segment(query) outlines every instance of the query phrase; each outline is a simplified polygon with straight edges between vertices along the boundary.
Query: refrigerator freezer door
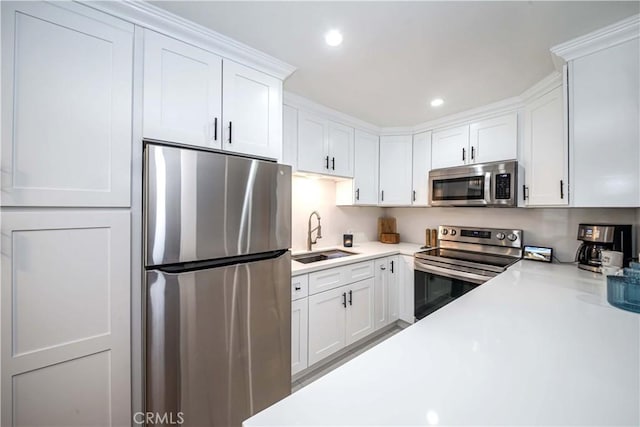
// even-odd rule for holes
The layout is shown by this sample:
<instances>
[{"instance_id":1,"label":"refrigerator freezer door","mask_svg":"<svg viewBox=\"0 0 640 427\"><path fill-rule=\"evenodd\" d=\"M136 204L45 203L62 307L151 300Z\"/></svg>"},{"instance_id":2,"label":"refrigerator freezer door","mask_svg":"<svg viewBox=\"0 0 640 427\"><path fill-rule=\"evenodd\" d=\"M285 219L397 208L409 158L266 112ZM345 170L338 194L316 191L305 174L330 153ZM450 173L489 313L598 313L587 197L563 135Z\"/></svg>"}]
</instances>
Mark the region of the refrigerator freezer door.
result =
<instances>
[{"instance_id":1,"label":"refrigerator freezer door","mask_svg":"<svg viewBox=\"0 0 640 427\"><path fill-rule=\"evenodd\" d=\"M277 258L213 269L174 274L153 270L147 272L146 389L146 412L167 413L176 420L181 414L185 426L240 426L245 419L290 394L291 384L291 340L290 253L286 253Z\"/></svg>"},{"instance_id":2,"label":"refrigerator freezer door","mask_svg":"<svg viewBox=\"0 0 640 427\"><path fill-rule=\"evenodd\" d=\"M291 240L291 167L272 162L214 152L151 144L147 144L145 150L145 266L154 266L235 256L289 248Z\"/></svg>"}]
</instances>

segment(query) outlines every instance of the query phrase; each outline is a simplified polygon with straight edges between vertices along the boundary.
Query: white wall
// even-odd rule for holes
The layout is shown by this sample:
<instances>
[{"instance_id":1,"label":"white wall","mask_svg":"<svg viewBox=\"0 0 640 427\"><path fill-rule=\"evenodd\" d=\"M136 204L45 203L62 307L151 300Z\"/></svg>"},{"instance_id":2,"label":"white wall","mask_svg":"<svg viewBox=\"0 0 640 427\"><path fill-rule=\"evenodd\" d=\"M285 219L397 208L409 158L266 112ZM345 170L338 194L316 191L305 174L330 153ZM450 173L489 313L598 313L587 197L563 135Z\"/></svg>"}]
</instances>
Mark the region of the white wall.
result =
<instances>
[{"instance_id":1,"label":"white wall","mask_svg":"<svg viewBox=\"0 0 640 427\"><path fill-rule=\"evenodd\" d=\"M401 240L407 242L424 243L425 228L435 228L440 225L461 225L498 228L511 228L524 230L524 243L529 244L554 247L555 257L564 262L573 260L579 243L576 239L578 224L591 222L635 224L639 242L640 240L640 209L626 208L607 209L567 208L554 209L510 208L390 208L386 210L388 216L396 217ZM637 249L633 250L637 257Z\"/></svg>"},{"instance_id":2,"label":"white wall","mask_svg":"<svg viewBox=\"0 0 640 427\"><path fill-rule=\"evenodd\" d=\"M318 240L318 244L313 248L342 245L342 235L349 231L353 232L355 242L377 240L377 218L383 216L383 208L373 207L335 207L335 182L327 179L320 179L313 177L302 177L294 176L292 180L292 251L306 250L307 239L308 219L312 211L317 210L321 216L322 232L323 238ZM316 226L317 221L314 216L312 227Z\"/></svg>"}]
</instances>

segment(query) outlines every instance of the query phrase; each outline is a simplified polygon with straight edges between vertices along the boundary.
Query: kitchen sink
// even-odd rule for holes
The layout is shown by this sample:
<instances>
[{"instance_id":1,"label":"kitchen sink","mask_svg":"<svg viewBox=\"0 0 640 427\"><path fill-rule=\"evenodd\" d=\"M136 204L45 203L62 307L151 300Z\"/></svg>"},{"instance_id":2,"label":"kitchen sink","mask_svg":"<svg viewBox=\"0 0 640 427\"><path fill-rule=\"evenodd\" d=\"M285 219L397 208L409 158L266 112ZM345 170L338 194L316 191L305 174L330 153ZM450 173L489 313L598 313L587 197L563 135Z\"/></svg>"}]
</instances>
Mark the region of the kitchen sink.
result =
<instances>
[{"instance_id":1,"label":"kitchen sink","mask_svg":"<svg viewBox=\"0 0 640 427\"><path fill-rule=\"evenodd\" d=\"M332 259L340 258L353 255L356 255L356 253L341 250L335 249L337 250L330 250L319 252L303 254L292 256L293 260L306 264Z\"/></svg>"}]
</instances>

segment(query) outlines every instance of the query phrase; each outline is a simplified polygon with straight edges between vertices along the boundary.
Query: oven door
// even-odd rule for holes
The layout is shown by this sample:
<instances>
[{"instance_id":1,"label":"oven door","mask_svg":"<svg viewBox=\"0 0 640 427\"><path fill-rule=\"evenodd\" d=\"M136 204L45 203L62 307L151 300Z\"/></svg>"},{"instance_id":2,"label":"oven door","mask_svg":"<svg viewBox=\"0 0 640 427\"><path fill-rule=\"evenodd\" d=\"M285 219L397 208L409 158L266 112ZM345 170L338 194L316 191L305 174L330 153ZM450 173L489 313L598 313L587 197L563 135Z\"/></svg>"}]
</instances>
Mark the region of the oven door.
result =
<instances>
[{"instance_id":1,"label":"oven door","mask_svg":"<svg viewBox=\"0 0 640 427\"><path fill-rule=\"evenodd\" d=\"M467 172L462 174L430 174L429 180L430 196L430 200L431 206L488 206L491 202L491 173L471 169Z\"/></svg>"},{"instance_id":2,"label":"oven door","mask_svg":"<svg viewBox=\"0 0 640 427\"><path fill-rule=\"evenodd\" d=\"M463 271L459 271L443 267L434 266L415 260L414 299L414 314L417 321L430 314L490 279L489 277Z\"/></svg>"}]
</instances>

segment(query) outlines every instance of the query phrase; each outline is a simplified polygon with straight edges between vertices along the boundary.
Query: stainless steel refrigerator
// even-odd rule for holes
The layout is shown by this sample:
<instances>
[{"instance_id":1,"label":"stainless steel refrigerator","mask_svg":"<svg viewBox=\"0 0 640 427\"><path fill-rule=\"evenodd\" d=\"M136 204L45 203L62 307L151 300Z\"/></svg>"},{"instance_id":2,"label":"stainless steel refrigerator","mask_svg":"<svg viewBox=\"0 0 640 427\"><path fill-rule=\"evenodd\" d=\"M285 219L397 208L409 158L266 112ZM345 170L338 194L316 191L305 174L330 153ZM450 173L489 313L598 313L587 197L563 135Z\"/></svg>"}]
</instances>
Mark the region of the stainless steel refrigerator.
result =
<instances>
[{"instance_id":1,"label":"stainless steel refrigerator","mask_svg":"<svg viewBox=\"0 0 640 427\"><path fill-rule=\"evenodd\" d=\"M146 413L167 414L164 421L183 421L183 426L234 426L289 394L291 385L291 302L290 289L291 193L291 168L274 162L211 151L145 142L144 241L146 282L145 333Z\"/></svg>"}]
</instances>

